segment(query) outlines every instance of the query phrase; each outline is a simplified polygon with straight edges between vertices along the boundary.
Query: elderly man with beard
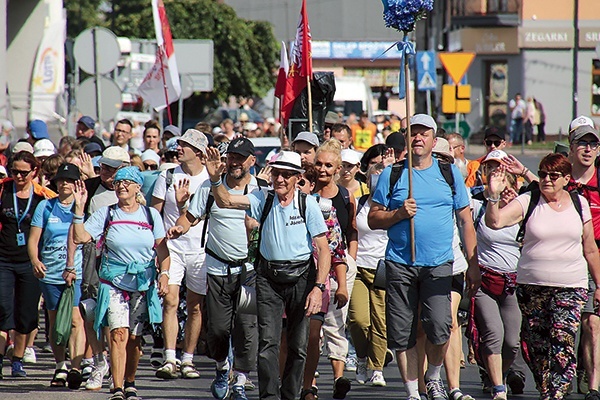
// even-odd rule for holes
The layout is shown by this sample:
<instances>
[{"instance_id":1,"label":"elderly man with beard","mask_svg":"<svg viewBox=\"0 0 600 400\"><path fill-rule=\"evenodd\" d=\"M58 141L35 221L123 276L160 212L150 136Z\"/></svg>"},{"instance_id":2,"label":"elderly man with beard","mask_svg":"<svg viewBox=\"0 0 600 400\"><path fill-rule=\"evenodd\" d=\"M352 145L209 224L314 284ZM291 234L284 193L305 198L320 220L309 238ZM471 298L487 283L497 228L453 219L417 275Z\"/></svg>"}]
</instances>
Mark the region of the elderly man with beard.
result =
<instances>
[{"instance_id":1,"label":"elderly man with beard","mask_svg":"<svg viewBox=\"0 0 600 400\"><path fill-rule=\"evenodd\" d=\"M205 250L207 255L205 262L207 273L208 289L206 298L207 316L207 338L211 356L216 362L216 377L211 386L212 395L217 399L225 399L228 395L228 358L230 338L233 339L235 361L233 367L235 372L231 398L235 400L246 400L245 387L249 372L255 368L258 342L256 326L256 315L240 314L237 309L242 286L254 286L255 278L254 268L248 259L248 244L247 233L257 226L257 222L246 215L243 210L221 208L215 203L211 193L211 184L207 181L198 189L186 213L177 219L177 225L169 230L169 237L174 238L184 234L205 215L208 226ZM249 171L256 161L254 146L250 140L240 137L230 142L226 154L226 162L227 172L222 180L229 193L243 195L267 186L267 183L252 176Z\"/></svg>"}]
</instances>

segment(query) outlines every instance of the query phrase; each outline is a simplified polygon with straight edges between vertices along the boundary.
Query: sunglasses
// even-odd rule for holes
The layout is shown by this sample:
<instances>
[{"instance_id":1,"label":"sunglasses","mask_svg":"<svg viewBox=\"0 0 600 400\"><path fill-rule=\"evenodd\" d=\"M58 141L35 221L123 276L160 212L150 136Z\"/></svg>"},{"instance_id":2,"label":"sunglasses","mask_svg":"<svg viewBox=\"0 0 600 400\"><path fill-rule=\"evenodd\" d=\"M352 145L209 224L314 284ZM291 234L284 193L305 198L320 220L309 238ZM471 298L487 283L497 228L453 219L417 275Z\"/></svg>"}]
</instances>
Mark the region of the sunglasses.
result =
<instances>
[{"instance_id":1,"label":"sunglasses","mask_svg":"<svg viewBox=\"0 0 600 400\"><path fill-rule=\"evenodd\" d=\"M276 177L281 176L286 180L287 180L296 175L299 175L299 173L294 171L284 171L272 169L271 174L274 178L278 178Z\"/></svg>"},{"instance_id":2,"label":"sunglasses","mask_svg":"<svg viewBox=\"0 0 600 400\"><path fill-rule=\"evenodd\" d=\"M306 179L300 179L297 184L300 187L304 187L307 183Z\"/></svg>"},{"instance_id":3,"label":"sunglasses","mask_svg":"<svg viewBox=\"0 0 600 400\"><path fill-rule=\"evenodd\" d=\"M26 171L14 169L11 169L11 174L14 175L19 175L24 177L30 174L33 170L28 170Z\"/></svg>"},{"instance_id":4,"label":"sunglasses","mask_svg":"<svg viewBox=\"0 0 600 400\"><path fill-rule=\"evenodd\" d=\"M577 147L581 147L586 148L589 146L592 150L596 150L598 148L599 144L599 142L597 141L590 141L580 140L576 142Z\"/></svg>"},{"instance_id":5,"label":"sunglasses","mask_svg":"<svg viewBox=\"0 0 600 400\"><path fill-rule=\"evenodd\" d=\"M489 147L491 147L493 144L495 147L499 147L501 145L502 141L503 140L485 140L485 145Z\"/></svg>"},{"instance_id":6,"label":"sunglasses","mask_svg":"<svg viewBox=\"0 0 600 400\"><path fill-rule=\"evenodd\" d=\"M158 165L156 164L147 164L145 163L143 164L146 170L156 170L158 169Z\"/></svg>"},{"instance_id":7,"label":"sunglasses","mask_svg":"<svg viewBox=\"0 0 600 400\"><path fill-rule=\"evenodd\" d=\"M130 186L135 183L135 182L128 180L120 180L113 183L113 184L115 187L122 186L127 189Z\"/></svg>"},{"instance_id":8,"label":"sunglasses","mask_svg":"<svg viewBox=\"0 0 600 400\"><path fill-rule=\"evenodd\" d=\"M548 176L551 181L555 181L561 177L565 176L562 173L558 172L550 172L539 170L538 173L539 178L542 180L546 178Z\"/></svg>"}]
</instances>

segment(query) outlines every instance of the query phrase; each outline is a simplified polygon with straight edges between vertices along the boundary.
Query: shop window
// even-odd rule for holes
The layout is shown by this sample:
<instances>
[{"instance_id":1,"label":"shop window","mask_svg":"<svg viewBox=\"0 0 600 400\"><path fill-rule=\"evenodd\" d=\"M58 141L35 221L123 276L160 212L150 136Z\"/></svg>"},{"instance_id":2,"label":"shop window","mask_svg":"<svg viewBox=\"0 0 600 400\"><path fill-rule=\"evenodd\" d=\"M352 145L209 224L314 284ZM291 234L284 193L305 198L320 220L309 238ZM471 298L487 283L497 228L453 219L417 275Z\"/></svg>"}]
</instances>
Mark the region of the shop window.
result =
<instances>
[{"instance_id":1,"label":"shop window","mask_svg":"<svg viewBox=\"0 0 600 400\"><path fill-rule=\"evenodd\" d=\"M592 115L599 116L600 114L600 60L593 60L592 75L592 98L591 111Z\"/></svg>"}]
</instances>

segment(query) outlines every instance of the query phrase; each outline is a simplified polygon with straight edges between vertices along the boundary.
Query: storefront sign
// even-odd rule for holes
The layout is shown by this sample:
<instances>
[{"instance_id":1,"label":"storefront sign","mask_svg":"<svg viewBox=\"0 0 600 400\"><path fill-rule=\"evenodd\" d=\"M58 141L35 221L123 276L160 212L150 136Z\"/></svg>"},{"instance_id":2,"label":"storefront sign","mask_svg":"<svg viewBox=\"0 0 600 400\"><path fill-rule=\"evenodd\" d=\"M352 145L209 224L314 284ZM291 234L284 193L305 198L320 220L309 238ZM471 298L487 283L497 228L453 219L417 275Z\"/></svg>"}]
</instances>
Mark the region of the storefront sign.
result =
<instances>
[{"instance_id":1,"label":"storefront sign","mask_svg":"<svg viewBox=\"0 0 600 400\"><path fill-rule=\"evenodd\" d=\"M393 42L341 42L319 41L312 41L312 55L313 59L372 59L379 56L382 59L400 59L401 54L396 47ZM391 47L393 47L383 55L381 54Z\"/></svg>"},{"instance_id":2,"label":"storefront sign","mask_svg":"<svg viewBox=\"0 0 600 400\"><path fill-rule=\"evenodd\" d=\"M600 27L595 28L579 28L579 46L582 48L595 48L600 42Z\"/></svg>"},{"instance_id":3,"label":"storefront sign","mask_svg":"<svg viewBox=\"0 0 600 400\"><path fill-rule=\"evenodd\" d=\"M486 54L519 54L519 48L517 45L518 32L517 28L508 27L510 28L465 28L451 32L450 37L449 51L453 52L458 51L473 52L479 55Z\"/></svg>"},{"instance_id":4,"label":"storefront sign","mask_svg":"<svg viewBox=\"0 0 600 400\"><path fill-rule=\"evenodd\" d=\"M572 28L527 28L521 27L519 29L518 42L520 48L572 48L573 44L574 36Z\"/></svg>"}]
</instances>

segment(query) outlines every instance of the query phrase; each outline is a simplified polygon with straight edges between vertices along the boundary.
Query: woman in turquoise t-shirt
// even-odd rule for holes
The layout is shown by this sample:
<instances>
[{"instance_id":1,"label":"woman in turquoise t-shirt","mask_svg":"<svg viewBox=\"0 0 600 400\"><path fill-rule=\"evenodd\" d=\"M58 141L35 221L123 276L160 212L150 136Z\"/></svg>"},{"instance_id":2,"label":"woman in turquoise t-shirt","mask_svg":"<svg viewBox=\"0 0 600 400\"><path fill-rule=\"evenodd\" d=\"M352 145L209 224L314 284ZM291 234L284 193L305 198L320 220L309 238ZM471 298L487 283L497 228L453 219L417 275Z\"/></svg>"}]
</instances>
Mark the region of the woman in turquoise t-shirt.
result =
<instances>
[{"instance_id":1,"label":"woman in turquoise t-shirt","mask_svg":"<svg viewBox=\"0 0 600 400\"><path fill-rule=\"evenodd\" d=\"M32 221L28 244L28 251L33 268L33 273L40 281L40 285L48 313L49 320L48 329L52 333L56 319L58 306L62 293L68 286L75 285L75 294L73 304L72 331L69 343L69 349L71 361L71 370L67 372L64 346L57 346L53 337L51 344L56 363L55 373L51 381L51 387L64 387L67 382L70 389L78 389L82 382L80 366L85 346L85 337L82 318L78 307L81 294L81 262L82 256L80 251L76 251L74 265L67 265L67 246L69 229L73 216L72 209L74 199L73 195L76 181L80 179L80 170L75 164L63 163L52 180L58 189L58 197L40 202L36 208Z\"/></svg>"},{"instance_id":2,"label":"woman in turquoise t-shirt","mask_svg":"<svg viewBox=\"0 0 600 400\"><path fill-rule=\"evenodd\" d=\"M73 234L75 243L86 243L93 239L103 245L102 260L99 272L100 283L95 314L94 328L99 334L103 326L108 326L110 331L110 365L114 386L111 400L122 400L126 398L138 398L135 377L140 356L142 330L145 323L158 324L162 322L162 311L158 296L167 295L170 263L169 251L166 244L163 222L157 210L146 206L141 190L143 179L138 167L123 167L116 172L113 183L118 200L117 205L98 209L83 225L83 211L87 196L84 184L80 182L76 183L73 223Z\"/></svg>"}]
</instances>

